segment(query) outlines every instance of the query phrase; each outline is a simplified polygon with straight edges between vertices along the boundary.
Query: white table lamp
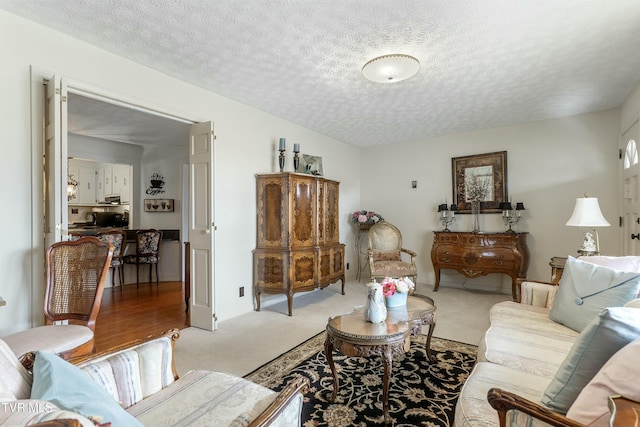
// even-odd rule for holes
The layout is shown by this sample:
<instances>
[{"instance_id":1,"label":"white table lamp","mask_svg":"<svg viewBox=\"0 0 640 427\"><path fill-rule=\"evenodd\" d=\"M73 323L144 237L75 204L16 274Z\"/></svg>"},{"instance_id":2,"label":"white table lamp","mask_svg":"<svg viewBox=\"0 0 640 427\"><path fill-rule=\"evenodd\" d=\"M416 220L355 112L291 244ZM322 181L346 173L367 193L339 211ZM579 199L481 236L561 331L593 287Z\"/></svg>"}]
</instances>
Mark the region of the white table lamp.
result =
<instances>
[{"instance_id":1,"label":"white table lamp","mask_svg":"<svg viewBox=\"0 0 640 427\"><path fill-rule=\"evenodd\" d=\"M594 197L589 197L586 193L584 198L577 198L573 213L565 225L569 226L592 227L610 226L610 224L603 215L599 206L598 199ZM586 232L582 246L578 252L584 255L595 255L599 254L599 238L597 230L594 227L595 241L594 243L593 236L590 232Z\"/></svg>"}]
</instances>

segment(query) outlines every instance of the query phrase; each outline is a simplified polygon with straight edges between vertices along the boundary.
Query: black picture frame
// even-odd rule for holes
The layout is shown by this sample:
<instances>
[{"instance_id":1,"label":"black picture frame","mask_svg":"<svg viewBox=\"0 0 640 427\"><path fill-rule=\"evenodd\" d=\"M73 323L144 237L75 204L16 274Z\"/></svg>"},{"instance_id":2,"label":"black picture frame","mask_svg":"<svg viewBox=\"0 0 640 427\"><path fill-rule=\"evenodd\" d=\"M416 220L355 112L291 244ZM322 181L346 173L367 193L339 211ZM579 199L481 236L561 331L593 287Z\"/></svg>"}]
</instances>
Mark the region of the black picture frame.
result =
<instances>
[{"instance_id":1,"label":"black picture frame","mask_svg":"<svg viewBox=\"0 0 640 427\"><path fill-rule=\"evenodd\" d=\"M507 184L507 151L495 152L452 158L452 177L453 199L456 204L458 209L456 213L461 214L471 214L471 204L466 195L466 178L472 174L477 176L481 176L485 179L489 180L489 194L486 199L480 203L480 213L501 213L500 204L508 201Z\"/></svg>"}]
</instances>

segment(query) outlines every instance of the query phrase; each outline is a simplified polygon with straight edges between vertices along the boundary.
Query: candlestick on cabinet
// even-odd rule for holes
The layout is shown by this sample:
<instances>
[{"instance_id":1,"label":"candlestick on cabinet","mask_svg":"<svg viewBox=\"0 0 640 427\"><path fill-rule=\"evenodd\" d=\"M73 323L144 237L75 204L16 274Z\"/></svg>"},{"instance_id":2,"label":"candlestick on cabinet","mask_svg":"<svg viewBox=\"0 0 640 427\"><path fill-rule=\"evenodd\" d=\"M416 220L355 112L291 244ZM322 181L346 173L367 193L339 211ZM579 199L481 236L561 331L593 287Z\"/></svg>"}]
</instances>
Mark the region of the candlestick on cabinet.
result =
<instances>
[{"instance_id":1,"label":"candlestick on cabinet","mask_svg":"<svg viewBox=\"0 0 640 427\"><path fill-rule=\"evenodd\" d=\"M298 172L299 166L299 153L294 151L294 159L293 157L294 171L297 172Z\"/></svg>"},{"instance_id":2,"label":"candlestick on cabinet","mask_svg":"<svg viewBox=\"0 0 640 427\"><path fill-rule=\"evenodd\" d=\"M282 172L284 171L285 161L285 156L284 154L285 150L278 150L280 151L279 160L279 164L280 172Z\"/></svg>"},{"instance_id":3,"label":"candlestick on cabinet","mask_svg":"<svg viewBox=\"0 0 640 427\"><path fill-rule=\"evenodd\" d=\"M454 222L455 222L455 213L457 210L457 204L452 204L448 209L446 203L438 205L438 211L440 219L443 225L443 231L449 232L448 226Z\"/></svg>"},{"instance_id":4,"label":"candlestick on cabinet","mask_svg":"<svg viewBox=\"0 0 640 427\"><path fill-rule=\"evenodd\" d=\"M523 202L517 202L515 209L512 206L511 202L504 202L499 204L502 211L502 220L509 228L506 232L512 233L516 232L512 229L512 226L516 226L522 218L522 213L525 209Z\"/></svg>"}]
</instances>

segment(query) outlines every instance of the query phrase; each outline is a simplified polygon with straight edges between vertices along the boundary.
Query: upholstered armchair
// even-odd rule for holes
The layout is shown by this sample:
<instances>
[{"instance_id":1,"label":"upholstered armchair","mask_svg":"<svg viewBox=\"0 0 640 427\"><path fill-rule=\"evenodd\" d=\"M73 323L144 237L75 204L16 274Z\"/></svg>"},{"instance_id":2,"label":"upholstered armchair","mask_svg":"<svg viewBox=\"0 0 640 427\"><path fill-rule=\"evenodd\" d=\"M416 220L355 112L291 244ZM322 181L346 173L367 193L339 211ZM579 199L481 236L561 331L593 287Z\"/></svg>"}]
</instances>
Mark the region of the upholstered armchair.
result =
<instances>
[{"instance_id":1,"label":"upholstered armchair","mask_svg":"<svg viewBox=\"0 0 640 427\"><path fill-rule=\"evenodd\" d=\"M369 243L368 254L370 273L371 280L380 279L387 277L408 277L412 279L414 283L417 283L417 270L415 258L418 254L402 247L402 235L398 228L384 220L372 226L368 233L368 239ZM410 257L409 261L403 261L401 255L404 253Z\"/></svg>"}]
</instances>

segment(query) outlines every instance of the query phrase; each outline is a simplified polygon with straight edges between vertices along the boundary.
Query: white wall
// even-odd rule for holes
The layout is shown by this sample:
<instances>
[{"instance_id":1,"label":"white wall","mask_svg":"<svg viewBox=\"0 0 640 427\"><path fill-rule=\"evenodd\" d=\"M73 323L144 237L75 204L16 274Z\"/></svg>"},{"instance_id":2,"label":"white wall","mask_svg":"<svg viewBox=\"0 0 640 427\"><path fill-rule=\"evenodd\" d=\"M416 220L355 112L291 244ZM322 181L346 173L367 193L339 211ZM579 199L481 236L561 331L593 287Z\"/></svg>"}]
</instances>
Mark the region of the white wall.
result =
<instances>
[{"instance_id":1,"label":"white wall","mask_svg":"<svg viewBox=\"0 0 640 427\"><path fill-rule=\"evenodd\" d=\"M41 298L44 283L42 271L44 249L41 236L41 224L32 224L42 211L42 195L32 190L41 180L40 170L41 152L32 152L31 131L31 92L30 69L32 65L105 90L148 107L200 121L214 120L217 139L215 145L215 191L216 219L215 249L216 313L220 321L253 309L251 252L255 247L255 174L275 172L277 167L275 146L279 137L286 137L289 144L300 143L303 153L323 156L325 177L341 181L340 205L344 212L341 227L341 241L352 240L348 212L359 207L360 183L360 150L297 125L188 84L6 12L0 10L0 77L5 85L4 98L0 112L3 155L0 159L0 178L5 199L11 203L0 214L6 229L0 251L0 270L4 279L0 282L0 294L8 303L0 309L0 335L27 328L42 318L41 305L30 303ZM292 170L291 151L287 151L286 170ZM247 291L244 298L238 298L238 286L244 286ZM347 263L353 252L348 250Z\"/></svg>"},{"instance_id":2,"label":"white wall","mask_svg":"<svg viewBox=\"0 0 640 427\"><path fill-rule=\"evenodd\" d=\"M639 120L640 116L640 81L621 108L620 129L621 130L620 135L624 134L633 124Z\"/></svg>"},{"instance_id":3,"label":"white wall","mask_svg":"<svg viewBox=\"0 0 640 427\"><path fill-rule=\"evenodd\" d=\"M430 255L433 239L433 231L442 229L437 216L437 204L452 201L451 159L455 157L507 150L508 194L514 202L524 201L526 209L525 218L517 230L530 232L527 239L531 260L527 277L550 280L549 260L553 256L575 255L582 241L583 229L564 226L572 212L576 197L581 197L586 192L598 198L604 214L613 225L617 224L617 145L619 130L619 109L554 120L550 120L429 139L413 143L389 145L363 150L361 208L374 210L399 227L403 233L403 246L418 252L419 283L434 284L434 275ZM449 275L449 281L484 289L497 289L502 281L508 285L501 288L510 292L510 279L495 275L473 280L465 280L461 275ZM601 252L614 255L619 251L618 227L600 228ZM499 214L483 214L480 221L482 231L506 231ZM455 223L449 228L455 231L471 231L470 215L458 215ZM418 180L418 189L411 189L411 180Z\"/></svg>"},{"instance_id":4,"label":"white wall","mask_svg":"<svg viewBox=\"0 0 640 427\"><path fill-rule=\"evenodd\" d=\"M49 70L155 109L199 121L214 120L216 133L215 194L217 232L215 236L216 313L220 321L253 309L251 296L252 268L251 250L255 247L255 173L277 172L277 138L286 136L289 146L298 141L304 153L323 156L325 176L340 181L341 241L347 244L346 261L352 266L348 274L355 274L354 230L349 215L356 209L374 209L403 230L406 246L419 252L419 282L432 283L432 268L429 256L433 230L440 229L435 208L446 198L451 202L451 157L504 150L508 151L509 193L515 201L523 201L528 208L522 229L531 232L528 240L531 251L530 277L549 278L549 257L574 253L581 241L582 231L563 226L572 211L574 200L586 191L600 199L604 214L613 224L617 216L616 155L620 123L638 115L640 92L638 88L622 110L623 121L617 110L443 137L409 143L361 150L152 70L0 10L0 77L5 85L0 115L3 155L0 159L0 177L7 206L0 213L5 230L3 243L0 247L0 294L8 303L0 309L0 336L32 326L31 318L41 321L41 306L30 302L41 300L43 253L41 226L38 222L42 208L42 191L33 191L41 178L41 152L32 149L30 66ZM619 246L616 226L601 230L602 251L616 255ZM484 230L503 230L495 215L483 215L482 224ZM453 230L469 230L468 216L461 216ZM286 170L292 170L291 151L287 151ZM245 286L248 296L238 297L238 286ZM165 164L162 155L149 160ZM410 181L418 180L418 189L411 189Z\"/></svg>"}]
</instances>

